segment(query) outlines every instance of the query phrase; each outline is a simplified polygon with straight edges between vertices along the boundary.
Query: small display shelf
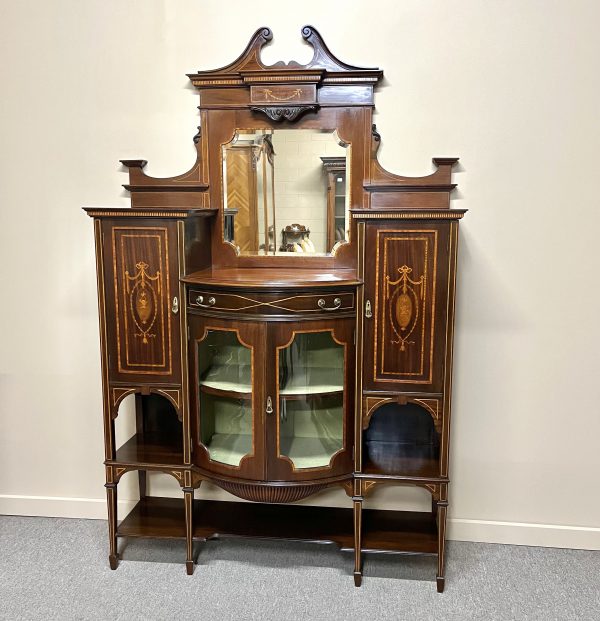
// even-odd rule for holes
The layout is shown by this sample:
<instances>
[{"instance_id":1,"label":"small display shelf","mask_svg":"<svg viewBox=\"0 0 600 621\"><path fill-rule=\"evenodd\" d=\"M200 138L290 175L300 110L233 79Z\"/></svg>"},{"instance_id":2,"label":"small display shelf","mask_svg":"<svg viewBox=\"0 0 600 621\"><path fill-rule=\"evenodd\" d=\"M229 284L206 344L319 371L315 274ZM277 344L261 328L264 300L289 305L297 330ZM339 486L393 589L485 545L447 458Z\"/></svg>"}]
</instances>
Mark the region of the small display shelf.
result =
<instances>
[{"instance_id":1,"label":"small display shelf","mask_svg":"<svg viewBox=\"0 0 600 621\"><path fill-rule=\"evenodd\" d=\"M411 455L404 454L400 455L396 454L397 447L393 447L388 443L365 443L363 451L363 473L369 475L397 476L402 478L435 479L440 478L439 457L430 457L430 451L425 447L420 455L418 450L411 451Z\"/></svg>"},{"instance_id":2,"label":"small display shelf","mask_svg":"<svg viewBox=\"0 0 600 621\"><path fill-rule=\"evenodd\" d=\"M135 402L136 433L120 444L116 451L114 458L106 463L135 466L153 466L157 467L179 465L183 464L183 427L172 402L162 395L154 393L149 395L134 394ZM119 416L129 416L124 410ZM120 438L116 438L115 444L119 444Z\"/></svg>"},{"instance_id":3,"label":"small display shelf","mask_svg":"<svg viewBox=\"0 0 600 621\"><path fill-rule=\"evenodd\" d=\"M134 465L179 465L183 463L183 445L182 434L155 432L146 432L136 433L117 450L115 463Z\"/></svg>"},{"instance_id":4,"label":"small display shelf","mask_svg":"<svg viewBox=\"0 0 600 621\"><path fill-rule=\"evenodd\" d=\"M438 478L440 474L440 441L431 416L425 409L415 404L400 405L396 403L387 403L379 408L373 415L363 435L363 474L424 478Z\"/></svg>"}]
</instances>

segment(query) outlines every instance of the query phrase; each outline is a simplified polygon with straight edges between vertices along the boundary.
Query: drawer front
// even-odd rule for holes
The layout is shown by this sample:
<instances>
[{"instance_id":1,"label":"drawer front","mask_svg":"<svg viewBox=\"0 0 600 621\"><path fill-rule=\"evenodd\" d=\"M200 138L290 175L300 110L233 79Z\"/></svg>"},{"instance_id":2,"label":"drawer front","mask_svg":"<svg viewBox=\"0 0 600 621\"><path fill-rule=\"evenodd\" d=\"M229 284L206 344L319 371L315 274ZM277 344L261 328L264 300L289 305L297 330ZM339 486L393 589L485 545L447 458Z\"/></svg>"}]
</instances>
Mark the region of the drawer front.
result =
<instances>
[{"instance_id":1,"label":"drawer front","mask_svg":"<svg viewBox=\"0 0 600 621\"><path fill-rule=\"evenodd\" d=\"M298 315L321 316L328 316L353 312L355 308L355 299L354 292L342 291L326 291L318 293L295 293L291 295L287 293L258 293L254 294L225 292L206 289L193 288L188 291L188 301L190 309L200 309L218 312L230 312L242 314L270 316L294 316Z\"/></svg>"}]
</instances>

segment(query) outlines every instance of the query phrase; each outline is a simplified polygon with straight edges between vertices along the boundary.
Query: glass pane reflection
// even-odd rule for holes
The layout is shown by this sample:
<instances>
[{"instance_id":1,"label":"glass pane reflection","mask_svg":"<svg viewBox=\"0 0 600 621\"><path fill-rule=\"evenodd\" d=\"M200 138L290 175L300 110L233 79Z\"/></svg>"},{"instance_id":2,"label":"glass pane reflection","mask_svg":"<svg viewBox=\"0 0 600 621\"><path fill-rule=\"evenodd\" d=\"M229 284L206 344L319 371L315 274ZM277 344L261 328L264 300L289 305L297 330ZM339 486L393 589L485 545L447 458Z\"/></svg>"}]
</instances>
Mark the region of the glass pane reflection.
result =
<instances>
[{"instance_id":1,"label":"glass pane reflection","mask_svg":"<svg viewBox=\"0 0 600 621\"><path fill-rule=\"evenodd\" d=\"M243 457L252 453L252 354L250 349L240 343L235 332L227 331L209 330L205 339L198 344L198 377L200 401L200 436L199 440L208 449L211 460L230 465L238 466Z\"/></svg>"},{"instance_id":2,"label":"glass pane reflection","mask_svg":"<svg viewBox=\"0 0 600 621\"><path fill-rule=\"evenodd\" d=\"M344 346L335 342L330 331L296 334L292 343L279 351L279 454L288 457L297 469L327 467L335 453L343 448L343 394L344 372Z\"/></svg>"}]
</instances>

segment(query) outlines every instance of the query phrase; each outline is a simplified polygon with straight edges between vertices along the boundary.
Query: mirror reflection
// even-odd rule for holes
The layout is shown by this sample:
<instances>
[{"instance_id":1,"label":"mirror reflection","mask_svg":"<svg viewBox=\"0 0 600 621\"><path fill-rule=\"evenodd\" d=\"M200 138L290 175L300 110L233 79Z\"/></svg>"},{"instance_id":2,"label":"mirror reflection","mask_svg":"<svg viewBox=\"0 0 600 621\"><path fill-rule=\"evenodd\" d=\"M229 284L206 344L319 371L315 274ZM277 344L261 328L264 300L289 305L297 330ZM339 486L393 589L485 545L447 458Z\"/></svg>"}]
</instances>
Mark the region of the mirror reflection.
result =
<instances>
[{"instance_id":1,"label":"mirror reflection","mask_svg":"<svg viewBox=\"0 0 600 621\"><path fill-rule=\"evenodd\" d=\"M235 245L239 253L245 255L302 255L322 256L331 252L337 243L348 240L349 218L349 145L340 140L336 131L305 129L263 129L259 130L238 130L231 142L223 145L224 239Z\"/></svg>"}]
</instances>

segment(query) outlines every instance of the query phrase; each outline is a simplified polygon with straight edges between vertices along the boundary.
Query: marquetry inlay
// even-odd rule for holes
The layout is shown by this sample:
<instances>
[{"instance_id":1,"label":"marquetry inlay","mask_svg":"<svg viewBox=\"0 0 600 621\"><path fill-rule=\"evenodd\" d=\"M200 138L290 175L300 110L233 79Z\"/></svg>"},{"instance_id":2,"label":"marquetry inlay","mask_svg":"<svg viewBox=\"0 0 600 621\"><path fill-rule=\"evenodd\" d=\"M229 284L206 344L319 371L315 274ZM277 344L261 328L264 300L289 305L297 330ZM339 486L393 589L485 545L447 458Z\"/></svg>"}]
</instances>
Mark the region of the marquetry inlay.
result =
<instances>
[{"instance_id":1,"label":"marquetry inlay","mask_svg":"<svg viewBox=\"0 0 600 621\"><path fill-rule=\"evenodd\" d=\"M415 344L409 339L418 322L419 316L422 311L420 307L424 300L425 291L424 274L417 280L411 279L412 268L403 264L397 271L401 276L396 280L392 281L389 275L386 275L386 301L392 328L397 338L391 338L391 344L400 344L400 350L404 351L407 345Z\"/></svg>"},{"instance_id":2,"label":"marquetry inlay","mask_svg":"<svg viewBox=\"0 0 600 621\"><path fill-rule=\"evenodd\" d=\"M156 337L152 330L158 315L158 301L161 294L160 271L156 272L153 276L148 273L148 264L140 260L136 265L136 272L132 277L127 269L125 273L126 281L126 291L129 296L129 307L132 319L138 330L135 334L136 337L141 337L144 344L148 344L148 339Z\"/></svg>"},{"instance_id":3,"label":"marquetry inlay","mask_svg":"<svg viewBox=\"0 0 600 621\"><path fill-rule=\"evenodd\" d=\"M385 229L377 229L375 260L381 275L376 279L374 320L375 334L374 344L373 377L382 381L429 384L432 380L433 364L433 347L435 335L435 323L432 319L435 311L438 245L438 231L434 229Z\"/></svg>"},{"instance_id":4,"label":"marquetry inlay","mask_svg":"<svg viewBox=\"0 0 600 621\"><path fill-rule=\"evenodd\" d=\"M172 353L171 322L169 317L170 289L168 228L162 227L113 226L112 231L114 292L116 309L116 336L118 369L120 373L151 375L169 375L172 371Z\"/></svg>"}]
</instances>

